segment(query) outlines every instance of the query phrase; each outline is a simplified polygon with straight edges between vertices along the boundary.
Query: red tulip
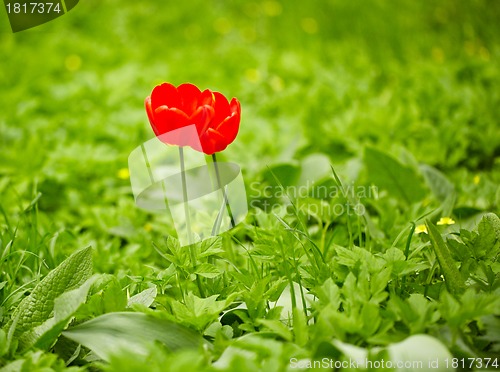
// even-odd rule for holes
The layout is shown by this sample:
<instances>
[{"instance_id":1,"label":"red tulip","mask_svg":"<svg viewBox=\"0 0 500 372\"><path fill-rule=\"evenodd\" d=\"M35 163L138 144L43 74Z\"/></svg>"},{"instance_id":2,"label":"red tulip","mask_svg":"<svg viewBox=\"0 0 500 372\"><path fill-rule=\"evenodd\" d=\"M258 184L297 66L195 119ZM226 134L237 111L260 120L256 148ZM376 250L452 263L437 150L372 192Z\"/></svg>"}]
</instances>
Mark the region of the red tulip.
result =
<instances>
[{"instance_id":1,"label":"red tulip","mask_svg":"<svg viewBox=\"0 0 500 372\"><path fill-rule=\"evenodd\" d=\"M218 92L213 92L207 89L202 92L193 84L185 83L176 87L168 83L164 83L155 87L150 95L145 100L146 109L150 123L155 134L161 141L171 145L189 146L208 155L224 150L228 145L234 141L239 129L241 110L239 101L234 97L229 103L225 96ZM197 131L191 130L187 130L193 124Z\"/></svg>"}]
</instances>

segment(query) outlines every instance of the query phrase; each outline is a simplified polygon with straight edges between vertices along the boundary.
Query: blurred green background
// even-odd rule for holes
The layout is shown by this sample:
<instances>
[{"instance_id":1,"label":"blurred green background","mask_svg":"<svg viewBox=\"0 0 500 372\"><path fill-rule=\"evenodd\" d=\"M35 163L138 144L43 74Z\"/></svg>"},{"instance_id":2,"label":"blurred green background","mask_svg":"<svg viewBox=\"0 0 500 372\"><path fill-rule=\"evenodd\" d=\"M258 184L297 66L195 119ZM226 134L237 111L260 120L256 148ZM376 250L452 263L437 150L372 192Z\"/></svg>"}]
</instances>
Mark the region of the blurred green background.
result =
<instances>
[{"instance_id":1,"label":"blurred green background","mask_svg":"<svg viewBox=\"0 0 500 372\"><path fill-rule=\"evenodd\" d=\"M102 238L101 251L125 244L130 251L148 252L149 231L160 233L164 227L150 223L150 216L135 209L125 169L130 151L153 136L142 103L156 84L167 81L177 85L186 81L239 98L243 108L240 134L223 156L241 164L247 181L258 180L267 165L298 162L309 154L324 153L346 179L356 179L364 147L370 145L400 157L434 166L450 177L458 191L458 203L471 208L494 209L498 198L500 140L499 121L500 113L500 2L496 1L267 1L146 1L134 2L85 0L66 15L41 26L12 35L4 12L0 30L1 65L0 76L0 202L4 215L12 226L20 223L23 211L41 193L37 206L39 210L37 244L49 247L56 231L68 251ZM96 265L99 270L114 270L113 257L127 262L127 256L116 252ZM139 265L135 257L127 264Z\"/></svg>"}]
</instances>

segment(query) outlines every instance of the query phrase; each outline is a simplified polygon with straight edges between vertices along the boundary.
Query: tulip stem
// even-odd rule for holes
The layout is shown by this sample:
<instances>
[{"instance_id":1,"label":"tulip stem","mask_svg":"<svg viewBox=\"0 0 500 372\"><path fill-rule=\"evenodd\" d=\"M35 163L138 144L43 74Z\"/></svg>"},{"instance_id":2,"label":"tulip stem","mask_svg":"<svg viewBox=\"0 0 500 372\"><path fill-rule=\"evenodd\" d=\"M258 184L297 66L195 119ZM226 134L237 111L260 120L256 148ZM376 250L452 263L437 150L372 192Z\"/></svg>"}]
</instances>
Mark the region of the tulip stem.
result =
<instances>
[{"instance_id":1,"label":"tulip stem","mask_svg":"<svg viewBox=\"0 0 500 372\"><path fill-rule=\"evenodd\" d=\"M230 218L230 228L231 228L235 227L235 223L234 218L229 201L227 196L225 187L222 185L220 175L219 169L215 152L213 155L212 153L212 159L214 166L216 175L217 183L218 188L220 188L223 196L223 200Z\"/></svg>"},{"instance_id":2,"label":"tulip stem","mask_svg":"<svg viewBox=\"0 0 500 372\"><path fill-rule=\"evenodd\" d=\"M183 147L180 146L179 149L180 167L181 173L181 177L183 196L184 211L185 213L186 227L188 235L188 240L191 259L193 270L195 272L197 264L196 253L196 246L193 242L191 227L189 211L187 189L187 184L186 180L185 169L184 154ZM203 287L201 281L200 276L195 273L197 285L201 297L205 297Z\"/></svg>"},{"instance_id":3,"label":"tulip stem","mask_svg":"<svg viewBox=\"0 0 500 372\"><path fill-rule=\"evenodd\" d=\"M190 220L188 203L187 188L185 170L184 154L183 147L179 147L180 166L183 197L184 210L185 214L185 219L186 227L188 235L188 240L189 244L193 244L192 237Z\"/></svg>"}]
</instances>

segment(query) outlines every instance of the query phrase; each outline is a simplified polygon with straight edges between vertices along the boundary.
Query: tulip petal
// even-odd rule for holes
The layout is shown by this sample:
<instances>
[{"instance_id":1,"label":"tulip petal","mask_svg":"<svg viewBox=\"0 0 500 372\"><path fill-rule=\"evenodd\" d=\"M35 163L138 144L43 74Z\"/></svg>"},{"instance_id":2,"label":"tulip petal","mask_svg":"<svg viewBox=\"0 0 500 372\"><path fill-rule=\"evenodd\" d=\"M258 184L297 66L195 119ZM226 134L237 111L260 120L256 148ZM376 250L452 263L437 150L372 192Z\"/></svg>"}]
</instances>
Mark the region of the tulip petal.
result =
<instances>
[{"instance_id":1,"label":"tulip petal","mask_svg":"<svg viewBox=\"0 0 500 372\"><path fill-rule=\"evenodd\" d=\"M205 132L209 125L214 115L214 108L208 105L203 105L197 109L189 119L191 124L195 124L198 132L200 136Z\"/></svg>"},{"instance_id":2,"label":"tulip petal","mask_svg":"<svg viewBox=\"0 0 500 372\"><path fill-rule=\"evenodd\" d=\"M238 134L240 121L240 117L238 114L234 114L224 120L215 130L224 137L224 141L228 144L232 143Z\"/></svg>"},{"instance_id":3,"label":"tulip petal","mask_svg":"<svg viewBox=\"0 0 500 372\"><path fill-rule=\"evenodd\" d=\"M185 126L189 124L189 119L187 115L182 111L176 108L170 108L167 106L159 106L155 111L154 116L155 120L155 124L159 134L163 134L168 132Z\"/></svg>"},{"instance_id":4,"label":"tulip petal","mask_svg":"<svg viewBox=\"0 0 500 372\"><path fill-rule=\"evenodd\" d=\"M148 118L150 123L154 130L154 116L153 111L151 105L151 98L149 95L145 100L145 106Z\"/></svg>"},{"instance_id":5,"label":"tulip petal","mask_svg":"<svg viewBox=\"0 0 500 372\"><path fill-rule=\"evenodd\" d=\"M223 120L231 114L229 103L224 95L218 92L213 92L215 99L214 107L215 115L210 126L214 128L220 124Z\"/></svg>"},{"instance_id":6,"label":"tulip petal","mask_svg":"<svg viewBox=\"0 0 500 372\"><path fill-rule=\"evenodd\" d=\"M240 117L241 115L241 107L240 103L237 98L233 98L230 103L230 107L231 113L237 113Z\"/></svg>"},{"instance_id":7,"label":"tulip petal","mask_svg":"<svg viewBox=\"0 0 500 372\"><path fill-rule=\"evenodd\" d=\"M206 133L202 138L202 142L203 152L209 155L213 154L213 153L222 151L227 147L228 143L222 134L215 130L211 128L209 128Z\"/></svg>"},{"instance_id":8,"label":"tulip petal","mask_svg":"<svg viewBox=\"0 0 500 372\"><path fill-rule=\"evenodd\" d=\"M179 85L177 89L179 93L181 104L180 108L190 117L196 110L198 106L198 101L202 92L195 85L188 83Z\"/></svg>"},{"instance_id":9,"label":"tulip petal","mask_svg":"<svg viewBox=\"0 0 500 372\"><path fill-rule=\"evenodd\" d=\"M212 91L208 89L207 89L202 92L200 98L199 96L198 106L206 105L213 106L215 101L215 97Z\"/></svg>"},{"instance_id":10,"label":"tulip petal","mask_svg":"<svg viewBox=\"0 0 500 372\"><path fill-rule=\"evenodd\" d=\"M180 101L179 94L176 87L171 84L167 83L163 83L163 84L156 86L153 90L151 94L151 105L153 112L159 107L165 105L171 108L180 108Z\"/></svg>"}]
</instances>

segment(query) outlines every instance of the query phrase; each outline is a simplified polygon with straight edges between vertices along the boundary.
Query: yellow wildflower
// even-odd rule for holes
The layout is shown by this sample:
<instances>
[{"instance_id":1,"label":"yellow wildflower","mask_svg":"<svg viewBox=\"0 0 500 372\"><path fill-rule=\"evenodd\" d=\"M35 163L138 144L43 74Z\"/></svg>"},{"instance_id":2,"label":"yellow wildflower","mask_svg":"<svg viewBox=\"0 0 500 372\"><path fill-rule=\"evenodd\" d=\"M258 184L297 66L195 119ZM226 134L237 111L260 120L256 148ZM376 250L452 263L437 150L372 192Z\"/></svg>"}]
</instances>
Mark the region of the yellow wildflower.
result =
<instances>
[{"instance_id":1,"label":"yellow wildflower","mask_svg":"<svg viewBox=\"0 0 500 372\"><path fill-rule=\"evenodd\" d=\"M125 180L129 178L130 174L128 168L121 168L118 172L117 174L118 178Z\"/></svg>"},{"instance_id":2,"label":"yellow wildflower","mask_svg":"<svg viewBox=\"0 0 500 372\"><path fill-rule=\"evenodd\" d=\"M438 220L437 225L451 225L455 224L455 222L452 218L448 217L441 217L439 221Z\"/></svg>"},{"instance_id":3,"label":"yellow wildflower","mask_svg":"<svg viewBox=\"0 0 500 372\"><path fill-rule=\"evenodd\" d=\"M428 232L426 227L423 223L422 225L417 225L415 229L414 233L417 234L423 233L428 234Z\"/></svg>"}]
</instances>

